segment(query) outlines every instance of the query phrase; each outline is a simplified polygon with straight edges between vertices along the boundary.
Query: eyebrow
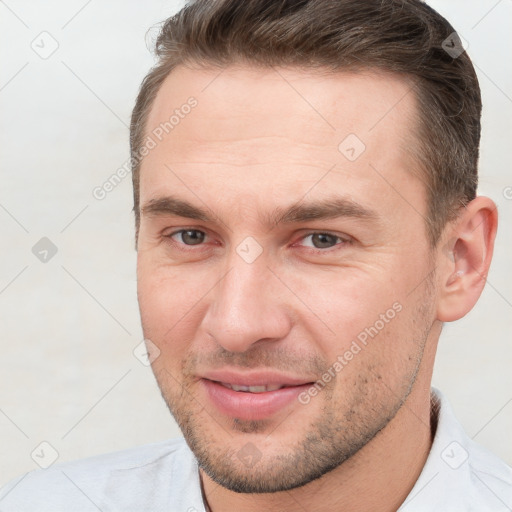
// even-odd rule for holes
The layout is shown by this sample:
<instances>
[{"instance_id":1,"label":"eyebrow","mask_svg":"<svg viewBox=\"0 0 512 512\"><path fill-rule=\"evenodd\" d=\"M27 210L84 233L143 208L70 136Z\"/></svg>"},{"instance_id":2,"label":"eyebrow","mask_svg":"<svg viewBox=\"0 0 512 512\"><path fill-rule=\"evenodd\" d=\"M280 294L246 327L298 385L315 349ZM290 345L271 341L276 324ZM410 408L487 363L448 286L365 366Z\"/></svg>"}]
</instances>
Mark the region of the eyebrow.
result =
<instances>
[{"instance_id":1,"label":"eyebrow","mask_svg":"<svg viewBox=\"0 0 512 512\"><path fill-rule=\"evenodd\" d=\"M265 223L270 226L281 224L299 223L314 220L322 220L346 217L359 219L367 221L377 221L380 217L376 211L363 206L349 198L341 196L335 196L329 198L312 202L299 201L285 208L279 207L275 208L273 212L264 219ZM196 206L184 200L171 196L164 196L149 200L141 208L141 215L149 217L177 216L207 222L214 222L218 219L208 209Z\"/></svg>"}]
</instances>

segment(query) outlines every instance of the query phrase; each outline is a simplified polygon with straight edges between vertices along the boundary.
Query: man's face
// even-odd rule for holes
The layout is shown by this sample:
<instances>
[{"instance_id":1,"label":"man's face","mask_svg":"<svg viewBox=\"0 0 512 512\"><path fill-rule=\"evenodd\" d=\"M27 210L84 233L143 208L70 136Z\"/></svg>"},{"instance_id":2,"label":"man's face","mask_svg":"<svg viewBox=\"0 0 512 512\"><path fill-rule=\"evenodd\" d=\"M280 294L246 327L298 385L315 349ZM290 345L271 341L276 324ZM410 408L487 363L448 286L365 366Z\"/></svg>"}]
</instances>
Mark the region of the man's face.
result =
<instances>
[{"instance_id":1,"label":"man's face","mask_svg":"<svg viewBox=\"0 0 512 512\"><path fill-rule=\"evenodd\" d=\"M301 486L334 468L369 443L394 417L414 384L435 314L435 290L429 277L433 261L424 226L427 208L425 187L411 172L412 162L405 149L413 136L415 100L406 82L386 74L310 74L290 69L227 68L222 71L179 68L172 72L160 89L149 118L146 133L158 142L142 163L140 186L141 221L138 243L138 294L144 335L157 355L152 367L163 395L206 474L225 487L242 492L270 492ZM161 127L178 108L180 120L163 137ZM180 109L191 96L198 102L193 108Z\"/></svg>"}]
</instances>

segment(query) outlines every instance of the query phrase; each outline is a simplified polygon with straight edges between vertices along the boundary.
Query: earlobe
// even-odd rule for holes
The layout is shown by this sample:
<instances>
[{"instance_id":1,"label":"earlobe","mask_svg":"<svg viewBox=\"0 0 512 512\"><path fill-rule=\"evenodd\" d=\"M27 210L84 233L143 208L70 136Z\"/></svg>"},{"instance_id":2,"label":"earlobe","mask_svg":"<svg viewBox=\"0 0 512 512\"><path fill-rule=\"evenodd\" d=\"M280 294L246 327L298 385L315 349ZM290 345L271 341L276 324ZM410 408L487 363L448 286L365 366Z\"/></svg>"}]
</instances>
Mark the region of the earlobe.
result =
<instances>
[{"instance_id":1,"label":"earlobe","mask_svg":"<svg viewBox=\"0 0 512 512\"><path fill-rule=\"evenodd\" d=\"M449 240L439 252L439 273L438 320L445 322L456 320L466 315L476 303L484 287L492 256L494 243L497 227L497 215L496 206L492 200L482 196L475 199L465 207L458 219L446 227L447 231L442 238Z\"/></svg>"}]
</instances>

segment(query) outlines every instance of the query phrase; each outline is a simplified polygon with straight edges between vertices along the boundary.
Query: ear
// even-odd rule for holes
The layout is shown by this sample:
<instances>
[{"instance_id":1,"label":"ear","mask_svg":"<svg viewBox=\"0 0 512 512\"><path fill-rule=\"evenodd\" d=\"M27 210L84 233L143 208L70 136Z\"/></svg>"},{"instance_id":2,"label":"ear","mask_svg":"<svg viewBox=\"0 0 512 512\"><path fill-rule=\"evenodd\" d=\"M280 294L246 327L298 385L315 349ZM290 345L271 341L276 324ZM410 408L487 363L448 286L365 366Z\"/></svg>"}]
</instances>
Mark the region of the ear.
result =
<instances>
[{"instance_id":1,"label":"ear","mask_svg":"<svg viewBox=\"0 0 512 512\"><path fill-rule=\"evenodd\" d=\"M473 308L481 294L485 284L492 257L494 244L497 228L497 211L495 203L489 198L481 196L476 198L467 205L457 219L448 225L444 234L438 256L438 283L439 287L437 319L442 322L450 322L463 317Z\"/></svg>"}]
</instances>

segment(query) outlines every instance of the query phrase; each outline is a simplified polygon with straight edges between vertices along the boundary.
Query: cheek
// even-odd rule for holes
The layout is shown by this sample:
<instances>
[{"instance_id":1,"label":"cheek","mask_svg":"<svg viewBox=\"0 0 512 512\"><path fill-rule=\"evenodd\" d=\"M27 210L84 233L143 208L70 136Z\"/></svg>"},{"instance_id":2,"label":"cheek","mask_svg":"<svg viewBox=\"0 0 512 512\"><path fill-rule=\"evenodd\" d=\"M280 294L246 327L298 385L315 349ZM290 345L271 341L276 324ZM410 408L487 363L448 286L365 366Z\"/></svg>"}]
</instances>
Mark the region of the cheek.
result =
<instances>
[{"instance_id":1,"label":"cheek","mask_svg":"<svg viewBox=\"0 0 512 512\"><path fill-rule=\"evenodd\" d=\"M411 286L404 272L392 274L388 271L372 275L360 271L358 279L354 273L350 278L341 274L332 276L328 279L315 280L318 286L303 286L301 292L319 318L310 325L310 333L327 364L340 376L343 386L350 385L356 375L367 375L369 380L376 379L393 388L404 378L409 378L414 372L422 353L424 340L429 322L428 314L421 305L427 294L422 285L418 287L417 293L411 294ZM391 275L401 277L392 279Z\"/></svg>"},{"instance_id":2,"label":"cheek","mask_svg":"<svg viewBox=\"0 0 512 512\"><path fill-rule=\"evenodd\" d=\"M403 395L409 387L413 383L421 362L424 344L424 330L412 330L408 319L403 309L386 323L380 319L363 328L347 342L334 361L337 362L335 369L338 376L336 386L340 393L346 394L357 385L357 392L373 397L374 403L384 403L389 400Z\"/></svg>"},{"instance_id":3,"label":"cheek","mask_svg":"<svg viewBox=\"0 0 512 512\"><path fill-rule=\"evenodd\" d=\"M194 332L197 327L202 311L204 294L212 287L198 274L185 275L182 269L170 268L149 268L139 263L138 270L138 299L144 336L152 340L163 352L179 350L181 345L185 344L187 339L192 339Z\"/></svg>"},{"instance_id":4,"label":"cheek","mask_svg":"<svg viewBox=\"0 0 512 512\"><path fill-rule=\"evenodd\" d=\"M340 272L318 279L304 279L296 283L297 294L315 315L313 316L302 307L305 314L303 318L312 318L310 328L313 332L314 337L321 346L322 351L332 359L347 350L352 342L357 339L363 342L369 337L368 332L375 333L375 323L378 333L389 330L389 324L396 322L397 310L401 308L401 303L397 303L397 294L390 291L390 287L381 283L361 271L359 280L347 272Z\"/></svg>"}]
</instances>

